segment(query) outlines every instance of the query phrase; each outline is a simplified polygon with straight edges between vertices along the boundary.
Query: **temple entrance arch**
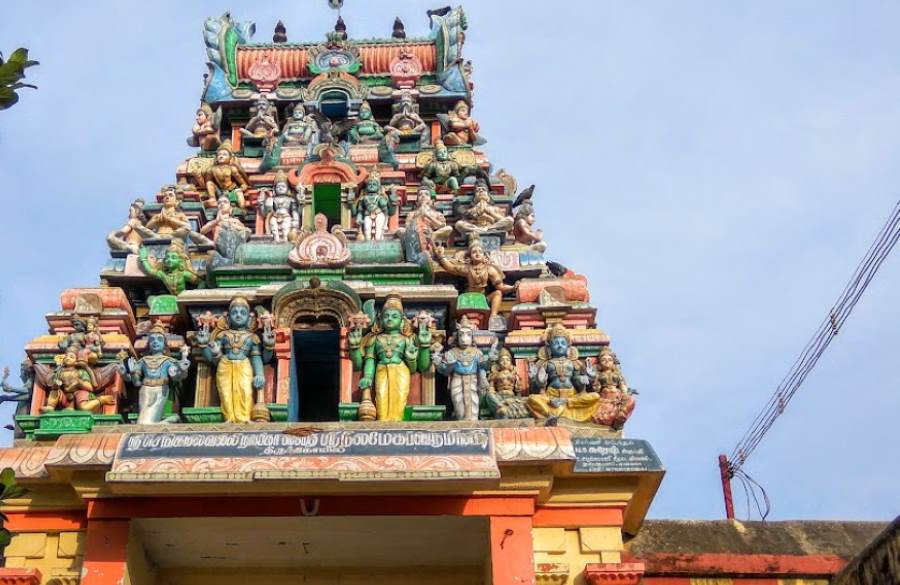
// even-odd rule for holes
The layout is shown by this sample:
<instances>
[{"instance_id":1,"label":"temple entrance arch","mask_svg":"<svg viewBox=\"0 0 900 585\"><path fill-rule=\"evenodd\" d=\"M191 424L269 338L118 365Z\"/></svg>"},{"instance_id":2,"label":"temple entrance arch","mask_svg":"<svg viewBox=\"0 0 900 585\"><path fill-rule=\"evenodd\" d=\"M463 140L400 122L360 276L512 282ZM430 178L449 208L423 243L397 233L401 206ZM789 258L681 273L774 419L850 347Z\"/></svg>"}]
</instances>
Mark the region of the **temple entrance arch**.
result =
<instances>
[{"instance_id":1,"label":"temple entrance arch","mask_svg":"<svg viewBox=\"0 0 900 585\"><path fill-rule=\"evenodd\" d=\"M273 313L277 327L276 364L276 401L287 405L288 421L338 421L338 403L352 401L353 373L347 350L347 334L352 317L360 311L361 303L357 293L342 281L321 282L316 276L307 281L296 281L284 286L273 298Z\"/></svg>"}]
</instances>

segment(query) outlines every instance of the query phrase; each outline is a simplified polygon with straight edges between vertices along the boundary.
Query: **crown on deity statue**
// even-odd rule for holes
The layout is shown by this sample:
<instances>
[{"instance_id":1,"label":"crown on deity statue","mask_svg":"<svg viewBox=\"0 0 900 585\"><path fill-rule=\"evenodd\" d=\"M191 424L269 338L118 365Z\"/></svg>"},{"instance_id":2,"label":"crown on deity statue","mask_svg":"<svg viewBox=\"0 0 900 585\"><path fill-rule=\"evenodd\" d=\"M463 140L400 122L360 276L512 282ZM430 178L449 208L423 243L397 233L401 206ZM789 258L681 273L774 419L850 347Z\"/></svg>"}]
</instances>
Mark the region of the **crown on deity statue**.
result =
<instances>
[{"instance_id":1,"label":"crown on deity statue","mask_svg":"<svg viewBox=\"0 0 900 585\"><path fill-rule=\"evenodd\" d=\"M184 256L186 255L185 244L184 240L178 238L174 238L166 249L166 253L170 252L174 252L180 255Z\"/></svg>"},{"instance_id":2,"label":"crown on deity statue","mask_svg":"<svg viewBox=\"0 0 900 585\"><path fill-rule=\"evenodd\" d=\"M225 139L220 145L215 152L227 151L229 154L233 154L232 144L230 139Z\"/></svg>"},{"instance_id":3,"label":"crown on deity statue","mask_svg":"<svg viewBox=\"0 0 900 585\"><path fill-rule=\"evenodd\" d=\"M274 181L274 184L283 183L288 183L288 177L283 169L279 169L276 173Z\"/></svg>"},{"instance_id":4,"label":"crown on deity statue","mask_svg":"<svg viewBox=\"0 0 900 585\"><path fill-rule=\"evenodd\" d=\"M155 319L147 332L148 336L152 334L159 334L165 336L168 334L168 328L164 322Z\"/></svg>"},{"instance_id":5,"label":"crown on deity statue","mask_svg":"<svg viewBox=\"0 0 900 585\"><path fill-rule=\"evenodd\" d=\"M553 339L557 337L564 337L571 345L572 339L571 332L560 322L558 322L547 328L544 338L545 342L548 343Z\"/></svg>"},{"instance_id":6,"label":"crown on deity statue","mask_svg":"<svg viewBox=\"0 0 900 585\"><path fill-rule=\"evenodd\" d=\"M389 309L395 309L399 311L403 312L402 298L400 294L396 292L391 292L387 295L382 311Z\"/></svg>"},{"instance_id":7,"label":"crown on deity statue","mask_svg":"<svg viewBox=\"0 0 900 585\"><path fill-rule=\"evenodd\" d=\"M477 330L476 325L470 321L467 315L463 315L462 318L457 321L456 327L457 331L466 330L473 331Z\"/></svg>"},{"instance_id":8,"label":"crown on deity statue","mask_svg":"<svg viewBox=\"0 0 900 585\"><path fill-rule=\"evenodd\" d=\"M468 245L468 250L470 253L476 249L484 251L483 243L480 237L477 233L472 233L469 238Z\"/></svg>"},{"instance_id":9,"label":"crown on deity statue","mask_svg":"<svg viewBox=\"0 0 900 585\"><path fill-rule=\"evenodd\" d=\"M229 302L229 307L236 306L243 306L249 308L249 303L246 297L240 296L236 296Z\"/></svg>"}]
</instances>

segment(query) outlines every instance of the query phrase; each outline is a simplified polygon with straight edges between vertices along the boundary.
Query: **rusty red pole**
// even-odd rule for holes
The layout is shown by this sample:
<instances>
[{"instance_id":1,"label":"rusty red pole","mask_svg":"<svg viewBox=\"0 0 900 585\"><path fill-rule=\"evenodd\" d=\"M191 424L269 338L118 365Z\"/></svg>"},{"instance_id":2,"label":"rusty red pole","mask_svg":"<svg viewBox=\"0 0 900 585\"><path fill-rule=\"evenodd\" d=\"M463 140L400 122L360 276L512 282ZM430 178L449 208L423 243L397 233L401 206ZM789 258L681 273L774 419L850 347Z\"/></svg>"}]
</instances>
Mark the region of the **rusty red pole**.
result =
<instances>
[{"instance_id":1,"label":"rusty red pole","mask_svg":"<svg viewBox=\"0 0 900 585\"><path fill-rule=\"evenodd\" d=\"M718 457L724 500L727 519L732 520L734 519L734 510L731 483L731 474L729 468L727 456L723 454Z\"/></svg>"}]
</instances>

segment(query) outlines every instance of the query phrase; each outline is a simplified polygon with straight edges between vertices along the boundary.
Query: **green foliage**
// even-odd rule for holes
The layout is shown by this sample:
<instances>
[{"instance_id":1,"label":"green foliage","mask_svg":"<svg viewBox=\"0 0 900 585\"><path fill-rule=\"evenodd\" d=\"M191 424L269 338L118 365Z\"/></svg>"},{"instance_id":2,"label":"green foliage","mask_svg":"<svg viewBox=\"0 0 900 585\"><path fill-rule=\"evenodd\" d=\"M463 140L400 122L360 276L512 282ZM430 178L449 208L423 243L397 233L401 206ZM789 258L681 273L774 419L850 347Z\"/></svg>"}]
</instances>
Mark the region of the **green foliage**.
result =
<instances>
[{"instance_id":1,"label":"green foliage","mask_svg":"<svg viewBox=\"0 0 900 585\"><path fill-rule=\"evenodd\" d=\"M13 52L9 59L4 61L2 53L0 53L0 110L6 109L17 103L19 97L15 90L26 88L38 89L33 85L20 82L25 76L25 69L38 64L38 61L28 60L28 49L20 48Z\"/></svg>"},{"instance_id":2,"label":"green foliage","mask_svg":"<svg viewBox=\"0 0 900 585\"><path fill-rule=\"evenodd\" d=\"M7 500L21 497L26 493L26 489L16 484L15 479L15 472L10 468L4 468L0 474L0 487L3 491L0 491L0 502ZM1 526L8 520L5 514L0 513L0 549L9 544L11 537L10 532Z\"/></svg>"}]
</instances>

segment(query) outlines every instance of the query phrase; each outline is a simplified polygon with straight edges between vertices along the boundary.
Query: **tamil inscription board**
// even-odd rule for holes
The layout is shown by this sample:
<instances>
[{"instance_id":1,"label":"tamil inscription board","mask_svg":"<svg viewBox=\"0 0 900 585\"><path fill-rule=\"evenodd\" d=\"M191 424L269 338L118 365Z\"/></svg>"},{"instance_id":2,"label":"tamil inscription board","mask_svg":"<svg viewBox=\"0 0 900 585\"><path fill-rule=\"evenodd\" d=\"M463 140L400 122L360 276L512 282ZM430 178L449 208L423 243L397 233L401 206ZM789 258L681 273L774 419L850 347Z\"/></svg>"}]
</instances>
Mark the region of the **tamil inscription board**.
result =
<instances>
[{"instance_id":1,"label":"tamil inscription board","mask_svg":"<svg viewBox=\"0 0 900 585\"><path fill-rule=\"evenodd\" d=\"M658 457L648 442L644 440L577 437L573 437L572 441L576 459L574 469L575 473L617 473L650 472L663 471L663 467Z\"/></svg>"},{"instance_id":2,"label":"tamil inscription board","mask_svg":"<svg viewBox=\"0 0 900 585\"><path fill-rule=\"evenodd\" d=\"M490 478L499 477L490 431L486 429L419 430L415 429L318 430L297 434L275 431L224 431L127 433L121 441L107 481L250 481L264 479L327 479L352 480L461 479Z\"/></svg>"}]
</instances>

